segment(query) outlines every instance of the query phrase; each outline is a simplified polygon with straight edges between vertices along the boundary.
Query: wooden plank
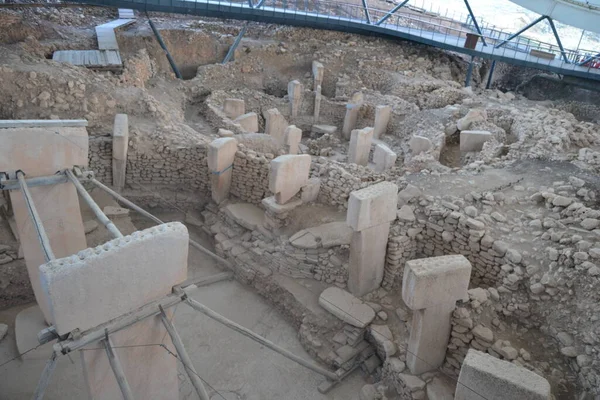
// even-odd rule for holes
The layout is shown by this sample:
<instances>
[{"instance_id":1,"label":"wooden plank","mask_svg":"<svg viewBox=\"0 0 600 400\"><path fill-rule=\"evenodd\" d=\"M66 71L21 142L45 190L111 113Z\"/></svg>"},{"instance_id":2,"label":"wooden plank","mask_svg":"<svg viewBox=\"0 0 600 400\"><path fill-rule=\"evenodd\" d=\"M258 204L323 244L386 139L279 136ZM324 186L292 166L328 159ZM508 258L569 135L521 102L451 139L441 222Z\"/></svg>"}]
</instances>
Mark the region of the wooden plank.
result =
<instances>
[{"instance_id":1,"label":"wooden plank","mask_svg":"<svg viewBox=\"0 0 600 400\"><path fill-rule=\"evenodd\" d=\"M87 120L82 119L80 120L0 120L0 129L7 128L24 128L47 127L85 127L89 124Z\"/></svg>"}]
</instances>

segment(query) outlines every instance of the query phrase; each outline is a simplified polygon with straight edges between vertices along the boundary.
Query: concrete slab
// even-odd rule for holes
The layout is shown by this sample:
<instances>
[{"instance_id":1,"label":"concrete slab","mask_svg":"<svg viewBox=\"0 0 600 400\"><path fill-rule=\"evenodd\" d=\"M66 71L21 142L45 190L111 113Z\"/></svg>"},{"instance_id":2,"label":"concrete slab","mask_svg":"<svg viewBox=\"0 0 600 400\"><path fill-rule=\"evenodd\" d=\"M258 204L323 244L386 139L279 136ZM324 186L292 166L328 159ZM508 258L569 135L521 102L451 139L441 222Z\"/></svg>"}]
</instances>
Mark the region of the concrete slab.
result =
<instances>
[{"instance_id":1,"label":"concrete slab","mask_svg":"<svg viewBox=\"0 0 600 400\"><path fill-rule=\"evenodd\" d=\"M343 321L353 326L363 328L370 324L375 317L375 311L361 300L345 290L335 287L331 287L324 290L319 297L319 304L324 308Z\"/></svg>"},{"instance_id":2,"label":"concrete slab","mask_svg":"<svg viewBox=\"0 0 600 400\"><path fill-rule=\"evenodd\" d=\"M394 221L397 215L398 189L397 185L390 182L382 182L363 189L351 192L349 197L347 217L347 224L352 227L355 231L360 231L364 229Z\"/></svg>"},{"instance_id":3,"label":"concrete slab","mask_svg":"<svg viewBox=\"0 0 600 400\"><path fill-rule=\"evenodd\" d=\"M82 332L140 307L170 293L173 285L183 282L187 277L187 257L189 237L185 226L180 223L169 223L134 233L123 238L113 240L93 249L87 249L73 256L55 260L40 266L40 274L41 286L48 300L54 326L61 336L77 328Z\"/></svg>"},{"instance_id":4,"label":"concrete slab","mask_svg":"<svg viewBox=\"0 0 600 400\"><path fill-rule=\"evenodd\" d=\"M548 400L552 398L550 384L546 379L527 369L506 361L501 360L471 348L466 356L461 369L455 394L455 400L502 400L506 399L525 400Z\"/></svg>"}]
</instances>

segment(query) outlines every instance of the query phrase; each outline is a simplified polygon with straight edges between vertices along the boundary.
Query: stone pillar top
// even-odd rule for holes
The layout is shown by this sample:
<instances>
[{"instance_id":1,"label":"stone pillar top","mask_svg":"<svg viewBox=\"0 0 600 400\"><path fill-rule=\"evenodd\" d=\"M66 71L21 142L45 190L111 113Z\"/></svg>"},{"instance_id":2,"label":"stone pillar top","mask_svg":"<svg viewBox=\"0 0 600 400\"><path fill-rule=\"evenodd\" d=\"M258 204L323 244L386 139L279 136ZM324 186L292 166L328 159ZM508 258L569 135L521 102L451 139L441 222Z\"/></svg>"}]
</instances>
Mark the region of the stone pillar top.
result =
<instances>
[{"instance_id":1,"label":"stone pillar top","mask_svg":"<svg viewBox=\"0 0 600 400\"><path fill-rule=\"evenodd\" d=\"M385 181L350 193L347 216L347 224L352 227L355 231L360 231L375 226L394 221L397 215L397 202L398 186L393 183Z\"/></svg>"}]
</instances>

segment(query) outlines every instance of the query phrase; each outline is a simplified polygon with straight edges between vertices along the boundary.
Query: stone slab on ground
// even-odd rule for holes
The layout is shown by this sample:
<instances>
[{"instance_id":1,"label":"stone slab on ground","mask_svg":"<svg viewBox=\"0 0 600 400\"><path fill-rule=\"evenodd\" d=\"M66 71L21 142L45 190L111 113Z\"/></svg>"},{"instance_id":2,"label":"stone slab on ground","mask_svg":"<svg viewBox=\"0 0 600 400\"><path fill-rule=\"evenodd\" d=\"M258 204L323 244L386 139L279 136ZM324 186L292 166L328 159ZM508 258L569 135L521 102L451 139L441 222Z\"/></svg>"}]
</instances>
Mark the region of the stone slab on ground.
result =
<instances>
[{"instance_id":1,"label":"stone slab on ground","mask_svg":"<svg viewBox=\"0 0 600 400\"><path fill-rule=\"evenodd\" d=\"M257 113L251 112L239 116L235 118L234 122L240 125L245 132L250 133L257 133L259 128L258 122L258 118Z\"/></svg>"},{"instance_id":2,"label":"stone slab on ground","mask_svg":"<svg viewBox=\"0 0 600 400\"><path fill-rule=\"evenodd\" d=\"M171 292L172 286L183 282L187 277L188 234L187 229L183 224L177 222L159 225L106 243L93 249L87 249L73 256L54 260L39 267L42 288L48 299L54 326L60 336L78 328L82 332L163 297Z\"/></svg>"},{"instance_id":3,"label":"stone slab on ground","mask_svg":"<svg viewBox=\"0 0 600 400\"><path fill-rule=\"evenodd\" d=\"M339 129L335 126L327 125L312 125L311 132L317 133L328 134L334 135L337 131Z\"/></svg>"},{"instance_id":4,"label":"stone slab on ground","mask_svg":"<svg viewBox=\"0 0 600 400\"><path fill-rule=\"evenodd\" d=\"M264 221L264 210L253 204L247 203L237 203L235 204L230 204L225 207L225 213L237 223L245 228L249 230L255 230L262 226Z\"/></svg>"},{"instance_id":5,"label":"stone slab on ground","mask_svg":"<svg viewBox=\"0 0 600 400\"><path fill-rule=\"evenodd\" d=\"M460 152L477 152L481 151L485 142L493 138L493 134L487 131L460 131Z\"/></svg>"},{"instance_id":6,"label":"stone slab on ground","mask_svg":"<svg viewBox=\"0 0 600 400\"><path fill-rule=\"evenodd\" d=\"M37 334L42 330L48 328L49 325L45 322L43 313L38 305L35 305L22 310L18 313L15 319L15 336L17 348L22 360L47 360L50 356L53 350L54 341L48 343L26 353L25 352L39 345Z\"/></svg>"},{"instance_id":7,"label":"stone slab on ground","mask_svg":"<svg viewBox=\"0 0 600 400\"><path fill-rule=\"evenodd\" d=\"M433 146L431 140L425 137L417 135L413 135L409 142L409 146L413 155L414 156L430 150Z\"/></svg>"},{"instance_id":8,"label":"stone slab on ground","mask_svg":"<svg viewBox=\"0 0 600 400\"><path fill-rule=\"evenodd\" d=\"M516 400L549 400L551 396L551 390L549 382L544 378L524 368L509 362L501 360L471 348L465 358L460 373L455 396L455 400L503 400L507 399Z\"/></svg>"},{"instance_id":9,"label":"stone slab on ground","mask_svg":"<svg viewBox=\"0 0 600 400\"><path fill-rule=\"evenodd\" d=\"M352 227L355 231L360 231L378 225L394 221L397 215L398 187L396 184L389 182L382 182L359 190L351 192L348 203L347 224Z\"/></svg>"},{"instance_id":10,"label":"stone slab on ground","mask_svg":"<svg viewBox=\"0 0 600 400\"><path fill-rule=\"evenodd\" d=\"M364 328L372 322L375 317L375 311L361 300L350 293L337 287L331 287L324 290L319 297L319 304L324 308L343 321L353 326L360 328Z\"/></svg>"},{"instance_id":11,"label":"stone slab on ground","mask_svg":"<svg viewBox=\"0 0 600 400\"><path fill-rule=\"evenodd\" d=\"M290 239L290 243L297 248L312 249L320 247L327 248L342 245L350 245L353 230L343 221L340 222L333 222L301 230L295 234Z\"/></svg>"}]
</instances>

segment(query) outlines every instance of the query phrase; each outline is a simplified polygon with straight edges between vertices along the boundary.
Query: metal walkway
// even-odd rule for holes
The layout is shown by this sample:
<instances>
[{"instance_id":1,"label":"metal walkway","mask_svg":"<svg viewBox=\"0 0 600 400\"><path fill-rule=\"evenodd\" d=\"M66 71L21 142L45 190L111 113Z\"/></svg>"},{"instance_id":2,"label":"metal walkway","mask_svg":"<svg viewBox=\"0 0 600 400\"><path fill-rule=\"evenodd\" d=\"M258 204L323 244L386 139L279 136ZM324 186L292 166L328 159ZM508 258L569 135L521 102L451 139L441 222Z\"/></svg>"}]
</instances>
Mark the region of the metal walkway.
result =
<instances>
[{"instance_id":1,"label":"metal walkway","mask_svg":"<svg viewBox=\"0 0 600 400\"><path fill-rule=\"evenodd\" d=\"M467 33L475 33L475 25L470 25L462 20L454 20L433 14L424 10L420 13L403 7L408 1L400 4L390 11L381 10L357 5L338 2L303 0L259 0L256 4L251 0L241 2L210 0L73 0L80 3L161 12L186 14L225 19L232 19L298 26L401 39L432 46L473 56L585 79L600 80L600 70L593 67L595 58L584 65L577 65L578 58L582 56L575 51L567 50L568 58L576 62L566 62L560 58L561 53L555 53L552 45L528 39L524 42L519 39L497 48L497 45L509 37L509 33L491 29L482 28L487 46L481 41L474 49L464 48ZM549 53L550 48L552 59L531 55L533 50Z\"/></svg>"}]
</instances>

